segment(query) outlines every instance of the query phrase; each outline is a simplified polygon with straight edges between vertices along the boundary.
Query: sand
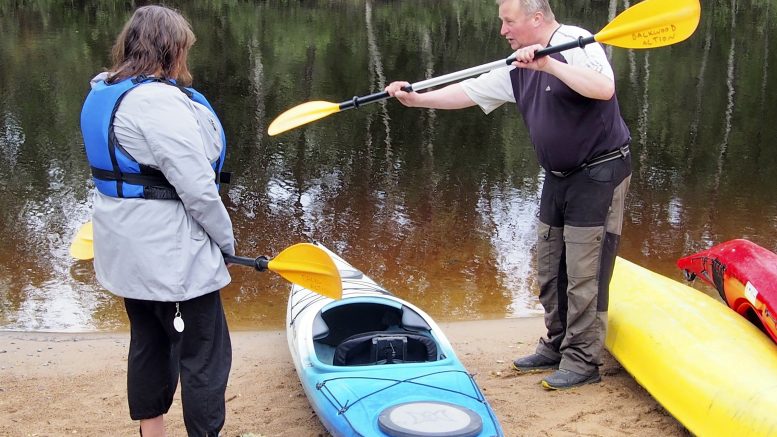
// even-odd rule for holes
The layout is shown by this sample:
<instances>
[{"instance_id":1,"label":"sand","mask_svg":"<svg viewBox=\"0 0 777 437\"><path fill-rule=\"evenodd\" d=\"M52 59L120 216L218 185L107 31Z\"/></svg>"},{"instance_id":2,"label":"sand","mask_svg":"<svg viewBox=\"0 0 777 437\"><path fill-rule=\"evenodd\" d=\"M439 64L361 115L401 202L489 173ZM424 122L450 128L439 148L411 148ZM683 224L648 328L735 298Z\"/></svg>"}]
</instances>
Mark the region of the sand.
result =
<instances>
[{"instance_id":1,"label":"sand","mask_svg":"<svg viewBox=\"0 0 777 437\"><path fill-rule=\"evenodd\" d=\"M543 374L518 375L509 368L513 358L532 352L543 329L542 318L512 319L446 323L441 325L467 369L473 374L495 411L507 436L688 436L688 431L668 413L607 353L602 370L603 382L565 391L546 391L539 385ZM0 436L138 436L138 423L130 420L126 400L126 359L129 333L93 333L79 334L0 332ZM222 436L328 436L309 405L297 377L287 346L285 332L277 331L233 331L233 365L227 392L227 417ZM168 436L185 436L179 390L166 422Z\"/></svg>"}]
</instances>

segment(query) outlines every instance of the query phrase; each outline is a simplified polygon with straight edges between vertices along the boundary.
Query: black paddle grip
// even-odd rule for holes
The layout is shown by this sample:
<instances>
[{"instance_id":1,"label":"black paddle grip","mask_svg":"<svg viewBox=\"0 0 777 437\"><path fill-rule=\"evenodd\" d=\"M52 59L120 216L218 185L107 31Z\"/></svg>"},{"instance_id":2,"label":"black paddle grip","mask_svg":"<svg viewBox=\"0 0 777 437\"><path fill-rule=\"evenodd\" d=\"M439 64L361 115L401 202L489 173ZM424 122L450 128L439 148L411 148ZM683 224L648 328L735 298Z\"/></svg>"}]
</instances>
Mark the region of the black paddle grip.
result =
<instances>
[{"instance_id":1,"label":"black paddle grip","mask_svg":"<svg viewBox=\"0 0 777 437\"><path fill-rule=\"evenodd\" d=\"M265 256L260 256L256 258L253 258L238 256L223 254L225 263L242 265L252 267L261 272L268 270L269 259Z\"/></svg>"},{"instance_id":2,"label":"black paddle grip","mask_svg":"<svg viewBox=\"0 0 777 437\"><path fill-rule=\"evenodd\" d=\"M353 109L358 109L361 105L375 102L387 99L391 97L388 92L384 91L384 92L375 93L364 96L355 96L350 100L339 103L339 110ZM412 85L407 85L402 88L403 91L409 92L413 92Z\"/></svg>"},{"instance_id":3,"label":"black paddle grip","mask_svg":"<svg viewBox=\"0 0 777 437\"><path fill-rule=\"evenodd\" d=\"M535 59L574 48L582 48L591 43L595 42L595 36L583 37L581 36L576 40L554 46L544 48L535 52ZM514 54L505 60L506 64L510 65L517 60Z\"/></svg>"}]
</instances>

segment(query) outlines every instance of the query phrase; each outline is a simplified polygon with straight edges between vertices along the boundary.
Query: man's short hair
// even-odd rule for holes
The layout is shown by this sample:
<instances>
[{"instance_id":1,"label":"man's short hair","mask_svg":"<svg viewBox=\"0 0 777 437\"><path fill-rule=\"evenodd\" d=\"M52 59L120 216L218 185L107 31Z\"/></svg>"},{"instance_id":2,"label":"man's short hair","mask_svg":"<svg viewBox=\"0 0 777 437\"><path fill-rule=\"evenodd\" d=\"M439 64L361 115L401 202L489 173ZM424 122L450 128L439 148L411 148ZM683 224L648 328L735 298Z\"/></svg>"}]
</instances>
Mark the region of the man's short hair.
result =
<instances>
[{"instance_id":1,"label":"man's short hair","mask_svg":"<svg viewBox=\"0 0 777 437\"><path fill-rule=\"evenodd\" d=\"M523 12L527 14L532 14L536 12L542 12L543 15L546 21L551 21L555 19L555 17L548 0L496 0L496 4L501 5L507 2L518 2Z\"/></svg>"}]
</instances>

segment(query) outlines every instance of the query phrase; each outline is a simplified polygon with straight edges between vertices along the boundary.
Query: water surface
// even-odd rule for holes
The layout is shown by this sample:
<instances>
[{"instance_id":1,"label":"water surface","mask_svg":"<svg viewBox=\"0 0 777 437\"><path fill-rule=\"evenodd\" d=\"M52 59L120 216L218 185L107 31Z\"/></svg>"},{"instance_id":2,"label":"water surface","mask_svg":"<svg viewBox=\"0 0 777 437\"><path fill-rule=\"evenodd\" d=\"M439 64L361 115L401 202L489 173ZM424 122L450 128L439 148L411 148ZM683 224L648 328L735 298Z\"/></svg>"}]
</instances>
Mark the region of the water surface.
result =
<instances>
[{"instance_id":1,"label":"water surface","mask_svg":"<svg viewBox=\"0 0 777 437\"><path fill-rule=\"evenodd\" d=\"M267 137L266 126L282 111L309 100L339 101L381 90L391 80L405 79L412 82L506 57L510 48L500 36L496 8L492 1L262 1L214 0L176 3L192 23L198 39L190 58L196 87L207 96L222 118L230 145L227 166L236 176L221 192L233 219L241 255L275 254L292 243L319 239L387 288L443 321L539 315L533 256L541 173L520 116L508 104L486 117L478 108L452 112L408 109L391 100L344 112L276 137ZM768 0L704 1L701 24L692 39L670 47L644 51L610 49L623 115L632 131L634 175L628 200L620 255L678 280L680 276L673 263L681 256L733 238L745 238L777 251L777 128L777 67L773 39L777 10ZM72 261L67 254L68 243L91 212L91 185L78 124L80 109L91 77L109 64L110 45L138 1L45 1L0 3L0 231L0 329L76 331L127 329L123 304L96 284L90 263ZM233 282L223 293L232 328L282 328L288 287L278 276L233 267ZM630 4L626 1L555 1L558 20L598 31Z\"/></svg>"}]
</instances>

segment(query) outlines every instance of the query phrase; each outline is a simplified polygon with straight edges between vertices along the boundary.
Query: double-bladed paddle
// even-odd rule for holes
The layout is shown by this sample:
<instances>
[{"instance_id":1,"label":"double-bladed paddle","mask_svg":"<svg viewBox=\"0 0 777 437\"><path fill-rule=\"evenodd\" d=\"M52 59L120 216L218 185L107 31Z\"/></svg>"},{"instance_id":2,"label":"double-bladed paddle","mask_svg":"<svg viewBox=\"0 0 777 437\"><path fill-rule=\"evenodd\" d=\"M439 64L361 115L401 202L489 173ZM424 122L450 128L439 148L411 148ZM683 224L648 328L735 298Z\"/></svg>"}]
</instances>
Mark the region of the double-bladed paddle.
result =
<instances>
[{"instance_id":1,"label":"double-bladed paddle","mask_svg":"<svg viewBox=\"0 0 777 437\"><path fill-rule=\"evenodd\" d=\"M301 286L314 292L333 299L340 299L342 295L342 284L339 271L328 253L316 245L308 243L297 243L285 249L272 259L262 256L255 258L228 255L224 255L225 262L253 267L259 271L269 270L275 272L290 282ZM92 221L88 221L80 228L70 246L70 253L72 257L81 260L88 260L94 258Z\"/></svg>"},{"instance_id":2,"label":"double-bladed paddle","mask_svg":"<svg viewBox=\"0 0 777 437\"><path fill-rule=\"evenodd\" d=\"M546 48L536 52L534 57L540 57L597 42L623 48L636 49L646 49L666 46L681 42L691 36L697 28L700 17L700 0L645 0L630 7L617 16L597 34L571 42ZM389 99L390 95L386 91L363 96L357 96L349 100L338 103L322 101L311 101L294 107L279 115L268 127L268 134L273 136L325 117L329 115L366 104ZM403 88L407 92L424 90L436 86L453 82L511 64L516 60L514 55L504 59L414 83Z\"/></svg>"}]
</instances>

